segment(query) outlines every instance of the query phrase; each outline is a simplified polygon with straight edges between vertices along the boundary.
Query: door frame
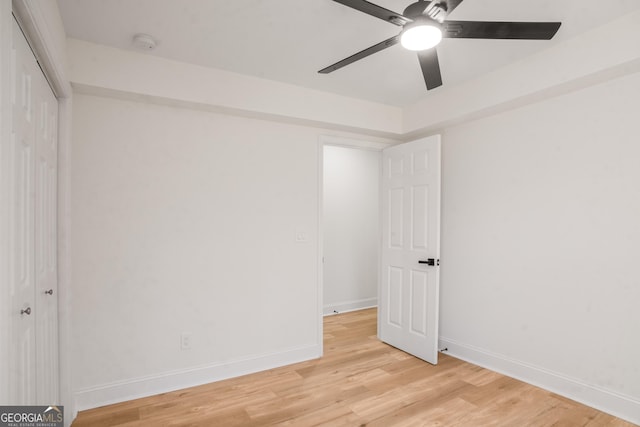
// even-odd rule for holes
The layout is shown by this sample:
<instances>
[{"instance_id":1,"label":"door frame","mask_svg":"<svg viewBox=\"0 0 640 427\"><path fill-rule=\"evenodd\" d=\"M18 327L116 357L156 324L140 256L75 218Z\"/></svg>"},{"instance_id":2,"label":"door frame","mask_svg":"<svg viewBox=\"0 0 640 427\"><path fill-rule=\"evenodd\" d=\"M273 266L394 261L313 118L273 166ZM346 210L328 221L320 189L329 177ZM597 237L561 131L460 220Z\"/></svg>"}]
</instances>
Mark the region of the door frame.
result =
<instances>
[{"instance_id":1,"label":"door frame","mask_svg":"<svg viewBox=\"0 0 640 427\"><path fill-rule=\"evenodd\" d=\"M319 357L324 354L323 339L323 321L324 315L323 311L324 285L323 271L324 245L324 230L323 226L324 218L323 182L324 176L324 146L333 146L379 152L386 148L400 143L399 141L391 142L376 142L369 140L361 140L338 136L320 135L318 143L318 222L317 226L318 234L318 280L317 287L318 291L317 298L317 316L318 320L317 331L317 338L320 351ZM376 285L379 295L380 289L380 277ZM376 268L379 271L380 266L378 261ZM379 234L378 241L382 237ZM378 245L378 251L380 251L380 245Z\"/></svg>"},{"instance_id":2,"label":"door frame","mask_svg":"<svg viewBox=\"0 0 640 427\"><path fill-rule=\"evenodd\" d=\"M51 28L59 18L56 3L36 2L25 0L0 1L0 26L3 30L0 45L0 93L7 94L12 92L10 62L12 43L11 31L14 15L33 51L36 58L58 101L58 223L57 227L58 245L58 290L60 389L60 399L67 409L67 419L68 424L76 416L75 404L71 389L70 341L69 294L70 268L68 233L70 227L69 204L69 186L72 103L72 89L67 77L66 66L66 47L56 45L55 28ZM12 114L9 106L11 97L2 96L2 116L0 120L0 135L4 141L11 135ZM8 298L0 298L0 323L4 324L9 315ZM4 327L0 329L0 347L7 348L4 344L8 342L8 328ZM7 231L6 213L1 211L0 236L4 236ZM8 289L7 276L3 274L0 278L0 293L4 294ZM6 197L6 178L0 175L0 197ZM8 392L4 387L0 389L0 397L2 401ZM0 254L5 255L6 248L3 243L0 247ZM4 361L6 354L0 352L0 360ZM0 369L6 369L3 365Z\"/></svg>"}]
</instances>

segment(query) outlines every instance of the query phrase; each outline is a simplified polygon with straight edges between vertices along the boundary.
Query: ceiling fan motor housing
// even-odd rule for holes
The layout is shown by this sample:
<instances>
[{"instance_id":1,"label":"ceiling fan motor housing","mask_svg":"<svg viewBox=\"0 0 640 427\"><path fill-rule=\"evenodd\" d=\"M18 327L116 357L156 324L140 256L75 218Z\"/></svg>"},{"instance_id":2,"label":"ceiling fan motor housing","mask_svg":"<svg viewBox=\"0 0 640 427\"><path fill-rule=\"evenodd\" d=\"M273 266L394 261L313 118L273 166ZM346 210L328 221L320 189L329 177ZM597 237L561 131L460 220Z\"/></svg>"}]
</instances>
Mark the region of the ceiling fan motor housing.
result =
<instances>
[{"instance_id":1,"label":"ceiling fan motor housing","mask_svg":"<svg viewBox=\"0 0 640 427\"><path fill-rule=\"evenodd\" d=\"M445 3L437 0L429 1L423 1L421 0L411 4L404 10L403 15L413 20L415 20L421 17L428 17L433 20L442 23L446 17L447 8Z\"/></svg>"}]
</instances>

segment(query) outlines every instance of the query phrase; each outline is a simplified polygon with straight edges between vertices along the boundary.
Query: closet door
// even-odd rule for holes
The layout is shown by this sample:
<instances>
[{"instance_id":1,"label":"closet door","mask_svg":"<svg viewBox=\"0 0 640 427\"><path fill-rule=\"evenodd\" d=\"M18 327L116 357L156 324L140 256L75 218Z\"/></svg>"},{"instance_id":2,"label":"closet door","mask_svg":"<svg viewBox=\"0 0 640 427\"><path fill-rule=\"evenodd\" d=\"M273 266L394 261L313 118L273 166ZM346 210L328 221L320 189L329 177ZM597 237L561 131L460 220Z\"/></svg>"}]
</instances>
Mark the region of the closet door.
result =
<instances>
[{"instance_id":1,"label":"closet door","mask_svg":"<svg viewBox=\"0 0 640 427\"><path fill-rule=\"evenodd\" d=\"M10 144L9 174L10 234L9 250L10 258L9 268L11 307L11 365L10 394L13 404L32 405L49 405L58 403L58 356L56 227L57 183L57 101L18 25L14 21L13 30L13 55L12 132Z\"/></svg>"},{"instance_id":2,"label":"closet door","mask_svg":"<svg viewBox=\"0 0 640 427\"><path fill-rule=\"evenodd\" d=\"M58 118L57 101L42 73L34 84L33 96L35 115L35 145L36 149L35 170L35 318L36 344L36 405L48 405L58 403L58 365L57 262L57 240L56 236L57 220L57 124Z\"/></svg>"},{"instance_id":3,"label":"closet door","mask_svg":"<svg viewBox=\"0 0 640 427\"><path fill-rule=\"evenodd\" d=\"M13 33L13 50L12 54L14 77L12 100L12 131L9 156L10 180L9 203L11 207L9 218L10 239L9 244L9 289L11 300L11 375L10 394L13 404L24 405L35 404L36 393L35 382L36 368L35 354L35 238L35 191L34 172L36 144L36 131L33 97L34 83L40 70L18 26L14 22Z\"/></svg>"}]
</instances>

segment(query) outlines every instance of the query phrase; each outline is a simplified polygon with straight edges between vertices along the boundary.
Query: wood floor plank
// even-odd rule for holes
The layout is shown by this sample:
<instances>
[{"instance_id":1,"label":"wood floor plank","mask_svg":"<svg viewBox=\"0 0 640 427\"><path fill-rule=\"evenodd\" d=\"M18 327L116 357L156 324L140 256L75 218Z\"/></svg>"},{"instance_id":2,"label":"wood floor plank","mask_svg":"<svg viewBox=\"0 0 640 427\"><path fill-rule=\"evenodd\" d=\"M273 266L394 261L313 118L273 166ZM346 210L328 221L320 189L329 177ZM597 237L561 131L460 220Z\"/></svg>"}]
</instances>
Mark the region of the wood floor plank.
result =
<instances>
[{"instance_id":1,"label":"wood floor plank","mask_svg":"<svg viewBox=\"0 0 640 427\"><path fill-rule=\"evenodd\" d=\"M632 427L629 423L552 393L442 354L436 367L376 340L376 309L370 309L327 317L324 321L325 355L319 359L232 379L81 412L73 423L73 427L222 426L226 427L293 426L363 426L376 427L401 426L405 427L442 426L472 427L485 426Z\"/></svg>"}]
</instances>

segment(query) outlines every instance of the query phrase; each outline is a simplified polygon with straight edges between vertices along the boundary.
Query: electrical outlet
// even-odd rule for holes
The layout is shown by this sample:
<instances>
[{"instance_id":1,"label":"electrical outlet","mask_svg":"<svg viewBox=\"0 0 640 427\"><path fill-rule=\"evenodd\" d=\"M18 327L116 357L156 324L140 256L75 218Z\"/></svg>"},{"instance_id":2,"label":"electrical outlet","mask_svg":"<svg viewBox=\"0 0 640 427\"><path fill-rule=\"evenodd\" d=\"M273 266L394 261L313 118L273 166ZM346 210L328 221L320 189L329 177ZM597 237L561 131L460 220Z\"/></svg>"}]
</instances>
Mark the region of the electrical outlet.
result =
<instances>
[{"instance_id":1,"label":"electrical outlet","mask_svg":"<svg viewBox=\"0 0 640 427\"><path fill-rule=\"evenodd\" d=\"M180 337L181 341L181 350L189 350L191 349L192 341L192 334L190 333L183 332Z\"/></svg>"}]
</instances>

